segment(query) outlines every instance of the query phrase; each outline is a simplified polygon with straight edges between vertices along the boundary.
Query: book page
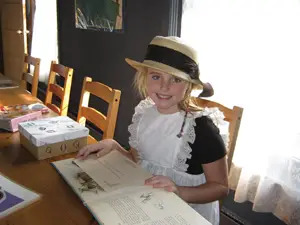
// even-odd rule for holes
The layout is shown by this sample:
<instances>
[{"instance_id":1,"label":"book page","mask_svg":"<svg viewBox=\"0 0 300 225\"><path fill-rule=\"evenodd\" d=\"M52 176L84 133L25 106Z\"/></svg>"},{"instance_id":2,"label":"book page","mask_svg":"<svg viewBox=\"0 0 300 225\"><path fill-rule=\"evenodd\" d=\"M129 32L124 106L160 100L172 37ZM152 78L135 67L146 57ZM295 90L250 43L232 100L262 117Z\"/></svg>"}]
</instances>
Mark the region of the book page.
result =
<instances>
[{"instance_id":1,"label":"book page","mask_svg":"<svg viewBox=\"0 0 300 225\"><path fill-rule=\"evenodd\" d=\"M114 150L106 155L102 157L98 158L94 155L84 160L75 160L75 163L93 179L98 184L107 192L119 189L124 187L131 186L139 186L144 185L144 181L152 176L152 174L140 167L140 166L121 154L118 150Z\"/></svg>"},{"instance_id":2,"label":"book page","mask_svg":"<svg viewBox=\"0 0 300 225\"><path fill-rule=\"evenodd\" d=\"M41 197L37 194L17 184L5 177L0 174L0 218L2 218L7 215L17 210L26 206L27 205L36 201Z\"/></svg>"},{"instance_id":3,"label":"book page","mask_svg":"<svg viewBox=\"0 0 300 225\"><path fill-rule=\"evenodd\" d=\"M87 206L93 213L96 218L101 224L118 225L137 225L135 224L144 225L211 225L211 223L206 220L186 203L172 192L167 192L161 189L157 189L147 186L140 186L142 187L132 189L128 188L123 189L123 192L115 193L98 201L89 202Z\"/></svg>"},{"instance_id":4,"label":"book page","mask_svg":"<svg viewBox=\"0 0 300 225\"><path fill-rule=\"evenodd\" d=\"M87 202L95 200L97 200L102 196L106 194L103 189L99 186L96 185L94 181L82 176L86 175L88 175L83 172L81 168L79 167L74 163L73 162L74 158L70 158L70 159L61 160L57 161L51 163L67 183L79 197L83 202Z\"/></svg>"},{"instance_id":5,"label":"book page","mask_svg":"<svg viewBox=\"0 0 300 225\"><path fill-rule=\"evenodd\" d=\"M116 190L111 192L107 192L101 187L86 173L78 166L72 161L76 160L73 158L62 160L56 161L51 163L57 171L83 202L99 201L101 198L105 198L115 194L123 193L125 189L123 190ZM130 189L133 190L134 186Z\"/></svg>"}]
</instances>

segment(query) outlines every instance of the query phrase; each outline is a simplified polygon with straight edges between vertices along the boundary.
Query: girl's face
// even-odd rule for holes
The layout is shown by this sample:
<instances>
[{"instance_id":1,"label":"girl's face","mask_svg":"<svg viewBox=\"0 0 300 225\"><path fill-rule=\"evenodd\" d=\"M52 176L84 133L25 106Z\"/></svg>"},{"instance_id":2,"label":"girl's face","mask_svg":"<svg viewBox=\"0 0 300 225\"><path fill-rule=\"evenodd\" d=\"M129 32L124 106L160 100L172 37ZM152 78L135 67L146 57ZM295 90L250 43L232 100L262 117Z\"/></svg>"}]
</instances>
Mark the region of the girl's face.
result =
<instances>
[{"instance_id":1,"label":"girl's face","mask_svg":"<svg viewBox=\"0 0 300 225\"><path fill-rule=\"evenodd\" d=\"M159 112L165 114L169 114L174 113L179 111L179 104L183 99L185 94L188 87L188 82L164 72L152 69L148 69L147 76L147 93L149 97L153 100Z\"/></svg>"}]
</instances>

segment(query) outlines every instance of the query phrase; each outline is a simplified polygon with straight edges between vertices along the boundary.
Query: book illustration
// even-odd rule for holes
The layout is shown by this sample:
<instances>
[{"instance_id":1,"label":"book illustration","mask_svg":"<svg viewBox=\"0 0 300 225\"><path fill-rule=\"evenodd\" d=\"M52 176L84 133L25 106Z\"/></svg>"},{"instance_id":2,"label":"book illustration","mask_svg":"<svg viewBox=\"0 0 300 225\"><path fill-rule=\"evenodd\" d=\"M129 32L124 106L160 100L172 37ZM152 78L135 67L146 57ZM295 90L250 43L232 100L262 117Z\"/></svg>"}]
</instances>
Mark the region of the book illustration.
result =
<instances>
[{"instance_id":1,"label":"book illustration","mask_svg":"<svg viewBox=\"0 0 300 225\"><path fill-rule=\"evenodd\" d=\"M95 193L98 193L98 191L104 191L103 188L100 187L87 173L83 172L79 172L78 174L77 172L77 178L79 182L82 186L79 189L80 192L89 191L91 191Z\"/></svg>"},{"instance_id":2,"label":"book illustration","mask_svg":"<svg viewBox=\"0 0 300 225\"><path fill-rule=\"evenodd\" d=\"M151 201L152 193L153 192L148 192L150 193L144 193L141 195L140 196L141 200L142 198L142 203L145 203L149 201L150 199Z\"/></svg>"},{"instance_id":3,"label":"book illustration","mask_svg":"<svg viewBox=\"0 0 300 225\"><path fill-rule=\"evenodd\" d=\"M163 210L165 206L164 205L163 201L158 199L159 200L152 200L156 198L153 197L153 192L145 192L147 193L143 193L140 195L141 201L141 202L145 204L148 203L149 205L149 203L153 204L156 208Z\"/></svg>"},{"instance_id":4,"label":"book illustration","mask_svg":"<svg viewBox=\"0 0 300 225\"><path fill-rule=\"evenodd\" d=\"M97 194L99 190L100 191L104 191L104 189L99 186L86 172L81 171L76 174L76 178L80 184L81 186L81 187L77 189L82 193L82 192L89 191L93 192ZM71 162L76 166L77 166L73 161Z\"/></svg>"},{"instance_id":5,"label":"book illustration","mask_svg":"<svg viewBox=\"0 0 300 225\"><path fill-rule=\"evenodd\" d=\"M32 203L40 198L40 195L37 194L19 185L0 174L0 185L1 183L0 192L0 218L2 218L7 215L12 213L26 206L27 205Z\"/></svg>"}]
</instances>

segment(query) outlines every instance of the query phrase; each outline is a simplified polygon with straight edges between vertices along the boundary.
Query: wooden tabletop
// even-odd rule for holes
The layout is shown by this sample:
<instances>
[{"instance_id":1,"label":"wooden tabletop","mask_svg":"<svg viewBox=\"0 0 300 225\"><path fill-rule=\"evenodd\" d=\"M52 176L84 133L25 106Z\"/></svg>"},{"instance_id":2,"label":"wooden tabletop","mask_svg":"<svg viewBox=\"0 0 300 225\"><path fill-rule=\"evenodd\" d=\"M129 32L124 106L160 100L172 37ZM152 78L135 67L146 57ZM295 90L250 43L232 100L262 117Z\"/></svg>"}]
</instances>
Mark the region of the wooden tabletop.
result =
<instances>
[{"instance_id":1,"label":"wooden tabletop","mask_svg":"<svg viewBox=\"0 0 300 225\"><path fill-rule=\"evenodd\" d=\"M19 87L15 88L0 89L0 106L5 105L25 104L30 104L38 102L42 102L38 99L33 97L30 93L23 89Z\"/></svg>"},{"instance_id":2,"label":"wooden tabletop","mask_svg":"<svg viewBox=\"0 0 300 225\"><path fill-rule=\"evenodd\" d=\"M82 202L65 182L51 165L50 162L55 160L73 157L75 153L71 154L38 161L25 149L21 146L18 132L12 133L2 131L0 134L0 173L21 185L42 195L40 200L0 220L1 225L59 225L88 225L94 223L94 219ZM0 105L27 104L39 102L39 100L20 88L13 89L0 89ZM56 115L51 112L48 116Z\"/></svg>"}]
</instances>

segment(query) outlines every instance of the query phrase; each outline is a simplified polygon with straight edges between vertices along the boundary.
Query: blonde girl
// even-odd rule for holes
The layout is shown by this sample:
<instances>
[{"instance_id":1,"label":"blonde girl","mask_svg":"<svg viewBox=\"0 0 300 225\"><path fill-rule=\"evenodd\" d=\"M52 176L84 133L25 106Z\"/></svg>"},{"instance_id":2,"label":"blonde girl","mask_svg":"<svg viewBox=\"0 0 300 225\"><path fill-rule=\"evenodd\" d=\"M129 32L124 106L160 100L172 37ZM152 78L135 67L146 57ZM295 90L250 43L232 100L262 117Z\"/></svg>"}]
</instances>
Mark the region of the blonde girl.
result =
<instances>
[{"instance_id":1,"label":"blonde girl","mask_svg":"<svg viewBox=\"0 0 300 225\"><path fill-rule=\"evenodd\" d=\"M130 133L129 142L131 148L128 152L114 140L110 139L103 140L96 144L87 146L79 151L78 158L84 158L94 151L100 157L115 148L128 157L137 162L154 175L145 181L145 185L150 185L156 188L163 188L168 191L172 191L188 203L205 218L215 225L219 224L219 211L218 200L227 195L228 191L228 184L225 143L227 134L221 135L217 125L224 123L222 113L217 110L201 109L194 105L190 98L192 90L202 88L202 83L199 78L199 69L196 51L177 37L169 37L155 36L148 46L146 55L143 62L139 62L126 58L127 63L137 70L134 81L134 85L144 99L136 106L131 125L128 129Z\"/></svg>"}]
</instances>

